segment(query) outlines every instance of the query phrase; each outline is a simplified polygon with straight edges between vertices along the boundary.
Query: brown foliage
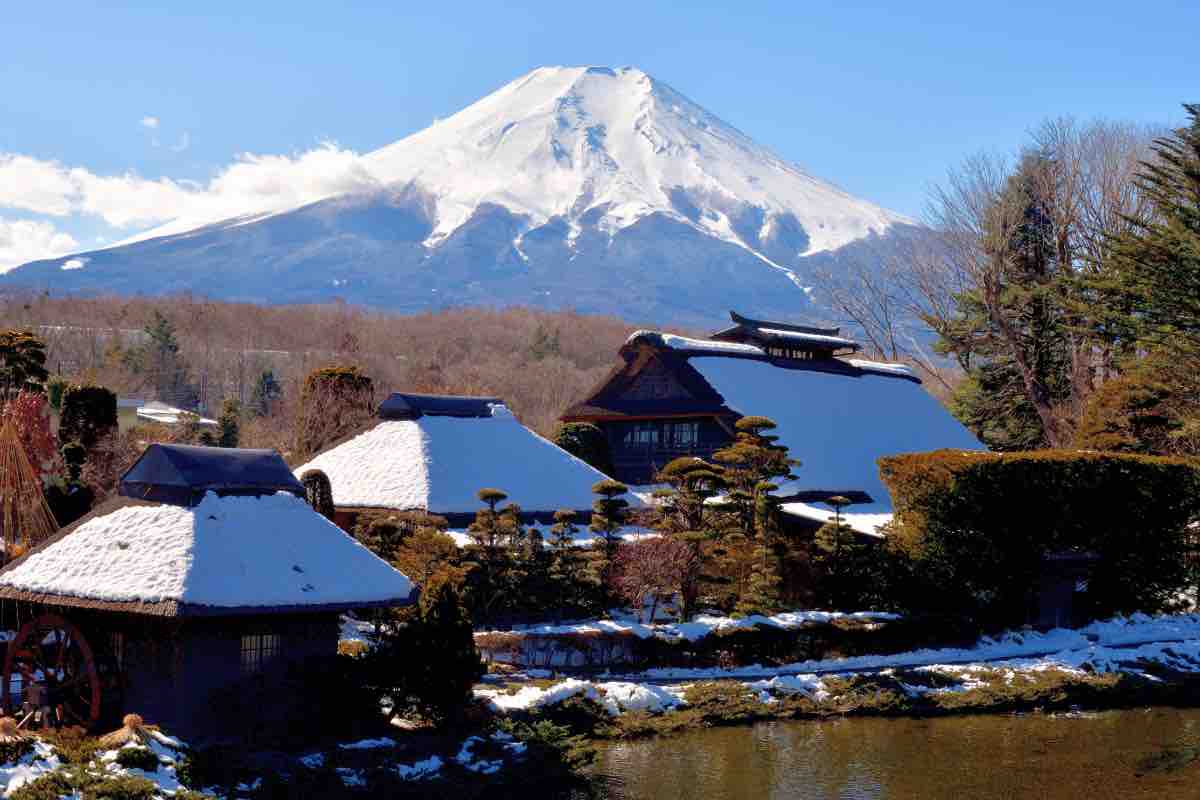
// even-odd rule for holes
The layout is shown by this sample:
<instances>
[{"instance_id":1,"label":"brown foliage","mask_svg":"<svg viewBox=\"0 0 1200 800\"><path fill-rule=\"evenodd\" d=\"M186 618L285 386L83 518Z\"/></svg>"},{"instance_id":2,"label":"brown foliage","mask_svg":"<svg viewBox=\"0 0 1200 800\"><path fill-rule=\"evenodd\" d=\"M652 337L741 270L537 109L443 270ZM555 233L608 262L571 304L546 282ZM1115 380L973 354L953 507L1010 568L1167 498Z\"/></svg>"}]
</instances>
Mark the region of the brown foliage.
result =
<instances>
[{"instance_id":1,"label":"brown foliage","mask_svg":"<svg viewBox=\"0 0 1200 800\"><path fill-rule=\"evenodd\" d=\"M46 341L48 370L75 380L90 380L113 388L121 396L153 396L153 376L133 371L120 355L140 342L141 329L158 309L175 325L181 356L199 387L203 413L214 417L226 396L236 397L245 406L261 371L271 368L284 390L270 417L248 420L243 431L242 446L289 449L287 423L294 415L306 374L331 363L356 363L374 380L376 400L393 391L489 395L503 398L523 422L544 435L552 435L559 413L593 387L615 363L615 352L635 326L611 317L515 308L500 310L473 308L407 315L371 311L339 303L296 306L265 306L207 301L187 295L162 298L56 298L37 295L0 297L0 315L8 324L29 326ZM538 346L548 330L556 335L555 347Z\"/></svg>"}]
</instances>

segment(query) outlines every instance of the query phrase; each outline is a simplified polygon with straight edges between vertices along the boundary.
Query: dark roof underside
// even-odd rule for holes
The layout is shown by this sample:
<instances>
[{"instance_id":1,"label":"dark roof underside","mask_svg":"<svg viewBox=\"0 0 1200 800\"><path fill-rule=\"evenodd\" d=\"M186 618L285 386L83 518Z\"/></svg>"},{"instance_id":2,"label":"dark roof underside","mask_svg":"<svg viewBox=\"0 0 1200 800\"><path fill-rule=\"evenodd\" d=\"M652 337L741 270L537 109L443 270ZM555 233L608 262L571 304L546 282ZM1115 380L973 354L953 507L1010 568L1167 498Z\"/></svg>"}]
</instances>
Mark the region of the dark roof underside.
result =
<instances>
[{"instance_id":1,"label":"dark roof underside","mask_svg":"<svg viewBox=\"0 0 1200 800\"><path fill-rule=\"evenodd\" d=\"M224 448L155 443L148 446L140 458L121 478L117 492L125 497L182 505L193 505L209 490L221 493L270 493L285 491L304 498L305 490L275 450Z\"/></svg>"},{"instance_id":2,"label":"dark roof underside","mask_svg":"<svg viewBox=\"0 0 1200 800\"><path fill-rule=\"evenodd\" d=\"M491 406L503 403L500 399L491 397L456 396L446 395L427 395L395 392L381 403L377 411L377 417L386 420L411 420L426 416L444 416L466 418L483 418L492 416Z\"/></svg>"}]
</instances>

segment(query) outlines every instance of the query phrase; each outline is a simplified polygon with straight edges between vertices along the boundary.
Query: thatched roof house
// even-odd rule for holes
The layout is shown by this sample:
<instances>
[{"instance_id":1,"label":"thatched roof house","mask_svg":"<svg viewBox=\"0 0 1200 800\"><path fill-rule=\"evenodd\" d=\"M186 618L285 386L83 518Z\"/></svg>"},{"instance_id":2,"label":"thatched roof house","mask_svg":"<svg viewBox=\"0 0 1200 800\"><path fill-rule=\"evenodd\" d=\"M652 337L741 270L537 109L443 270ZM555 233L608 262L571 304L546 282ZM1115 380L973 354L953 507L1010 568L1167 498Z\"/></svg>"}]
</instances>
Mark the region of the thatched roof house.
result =
<instances>
[{"instance_id":1,"label":"thatched roof house","mask_svg":"<svg viewBox=\"0 0 1200 800\"><path fill-rule=\"evenodd\" d=\"M529 519L548 519L558 509L566 508L586 512L594 501L590 487L607 476L522 425L499 399L394 393L377 409L378 421L366 431L335 444L293 471L297 477L316 469L328 476L340 523L347 527L352 524L350 517L366 509L419 510L448 517L454 527L466 525L481 506L476 493L485 486L504 490Z\"/></svg>"},{"instance_id":2,"label":"thatched roof house","mask_svg":"<svg viewBox=\"0 0 1200 800\"><path fill-rule=\"evenodd\" d=\"M304 489L275 452L153 444L123 478L116 496L0 570L0 599L19 602L30 619L9 649L4 695L11 708L20 704L22 665L37 675L48 631L70 628L84 646L64 644L61 657L97 686L95 694L76 713L97 720L133 710L186 736L199 737L223 728L217 694L243 686L268 684L308 658L336 654L340 612L360 607L404 605L413 599L413 585L406 577L345 534L304 502Z\"/></svg>"},{"instance_id":3,"label":"thatched roof house","mask_svg":"<svg viewBox=\"0 0 1200 800\"><path fill-rule=\"evenodd\" d=\"M606 431L618 480L633 484L650 483L661 466L679 455L706 457L732 440L736 420L745 415L761 415L775 420L780 440L801 463L795 480L779 488L791 512L822 516L826 513L809 505L838 494L855 500L854 511L877 515L890 511L890 497L879 479L876 459L882 455L942 448L983 449L979 441L922 388L920 380L907 365L875 362L855 357L859 346L835 328L818 328L749 319L731 312L734 325L701 340L655 331L637 331L619 350L622 363L588 395L562 415L564 421L591 421Z\"/></svg>"}]
</instances>

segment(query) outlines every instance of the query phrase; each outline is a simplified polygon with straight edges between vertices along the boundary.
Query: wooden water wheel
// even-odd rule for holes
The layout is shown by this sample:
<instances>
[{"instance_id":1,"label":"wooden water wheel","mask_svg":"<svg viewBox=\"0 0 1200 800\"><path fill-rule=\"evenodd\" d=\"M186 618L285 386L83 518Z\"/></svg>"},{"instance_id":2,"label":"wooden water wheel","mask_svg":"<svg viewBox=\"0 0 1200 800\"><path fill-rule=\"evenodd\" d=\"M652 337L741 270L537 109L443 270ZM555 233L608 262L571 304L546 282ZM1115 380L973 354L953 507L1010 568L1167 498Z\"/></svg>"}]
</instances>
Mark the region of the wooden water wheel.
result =
<instances>
[{"instance_id":1,"label":"wooden water wheel","mask_svg":"<svg viewBox=\"0 0 1200 800\"><path fill-rule=\"evenodd\" d=\"M31 684L37 683L43 704L50 705L47 699L53 701L53 708L61 710L63 724L92 728L100 718L101 687L93 650L77 627L56 614L45 613L24 624L8 647L4 667L3 682L6 713L16 717L21 727L31 724L36 709L21 709L30 696Z\"/></svg>"}]
</instances>

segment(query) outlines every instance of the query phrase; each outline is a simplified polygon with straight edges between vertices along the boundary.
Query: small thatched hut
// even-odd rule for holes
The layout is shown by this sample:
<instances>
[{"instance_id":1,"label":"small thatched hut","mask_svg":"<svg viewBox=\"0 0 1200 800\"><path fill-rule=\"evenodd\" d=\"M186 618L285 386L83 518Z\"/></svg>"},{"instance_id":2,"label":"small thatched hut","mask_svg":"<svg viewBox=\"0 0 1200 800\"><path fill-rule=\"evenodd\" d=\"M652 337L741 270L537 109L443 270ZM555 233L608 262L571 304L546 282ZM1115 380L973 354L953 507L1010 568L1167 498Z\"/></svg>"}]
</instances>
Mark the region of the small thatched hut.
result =
<instances>
[{"instance_id":1,"label":"small thatched hut","mask_svg":"<svg viewBox=\"0 0 1200 800\"><path fill-rule=\"evenodd\" d=\"M132 710L186 738L203 739L239 729L249 706L257 724L286 715L287 707L253 707L257 694L283 681L289 669L311 658L336 654L340 613L355 608L403 605L412 600L412 582L317 513L304 501L304 490L275 451L226 449L154 444L122 478L118 495L0 570L0 599L13 603L26 621L7 649L2 696L9 711L19 713L31 689L54 694L65 723L108 724ZM294 695L285 701L303 705L307 698Z\"/></svg>"}]
</instances>

